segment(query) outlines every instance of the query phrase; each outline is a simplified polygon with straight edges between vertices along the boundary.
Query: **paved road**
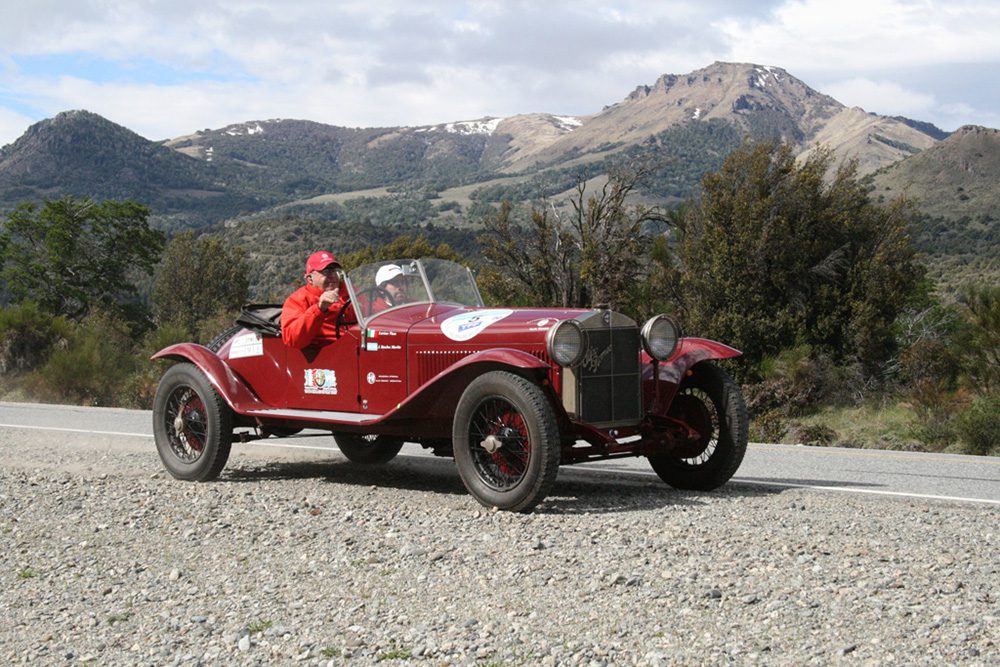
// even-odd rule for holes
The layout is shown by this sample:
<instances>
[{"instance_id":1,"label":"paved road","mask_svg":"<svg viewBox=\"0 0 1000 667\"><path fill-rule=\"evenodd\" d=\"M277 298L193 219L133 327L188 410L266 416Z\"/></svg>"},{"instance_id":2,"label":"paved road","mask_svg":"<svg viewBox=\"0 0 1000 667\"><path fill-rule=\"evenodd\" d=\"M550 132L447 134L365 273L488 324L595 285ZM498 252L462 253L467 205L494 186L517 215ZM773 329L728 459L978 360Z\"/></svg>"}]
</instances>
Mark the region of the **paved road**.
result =
<instances>
[{"instance_id":1,"label":"paved road","mask_svg":"<svg viewBox=\"0 0 1000 667\"><path fill-rule=\"evenodd\" d=\"M921 498L994 505L1000 505L1000 458L957 455L809 447L752 443L743 464L733 480L732 484L786 488L812 488L823 493L854 493ZM0 429L44 431L65 439L76 433L104 435L118 447L133 449L152 448L150 411L16 403L0 403ZM265 451L277 458L290 456L309 457L311 451L337 451L329 434L318 432L305 432L293 438L262 441L245 447L269 447ZM621 459L567 467L565 475L599 475L609 473L655 478L644 459ZM431 456L417 445L406 445L402 455Z\"/></svg>"}]
</instances>

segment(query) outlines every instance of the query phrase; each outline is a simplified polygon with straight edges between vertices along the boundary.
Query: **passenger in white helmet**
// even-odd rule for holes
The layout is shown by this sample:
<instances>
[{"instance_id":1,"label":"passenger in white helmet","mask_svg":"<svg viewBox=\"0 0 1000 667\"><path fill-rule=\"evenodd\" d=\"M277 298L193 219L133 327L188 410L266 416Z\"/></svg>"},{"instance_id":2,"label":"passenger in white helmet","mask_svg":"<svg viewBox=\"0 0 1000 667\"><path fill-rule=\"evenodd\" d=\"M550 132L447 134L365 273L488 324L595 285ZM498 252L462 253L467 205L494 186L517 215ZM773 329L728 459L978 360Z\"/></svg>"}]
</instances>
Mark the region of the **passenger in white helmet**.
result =
<instances>
[{"instance_id":1,"label":"passenger in white helmet","mask_svg":"<svg viewBox=\"0 0 1000 667\"><path fill-rule=\"evenodd\" d=\"M388 264L379 268L376 274L375 281L378 292L378 296L373 305L372 312L376 312L407 303L410 299L407 291L406 278L401 267L395 264Z\"/></svg>"}]
</instances>

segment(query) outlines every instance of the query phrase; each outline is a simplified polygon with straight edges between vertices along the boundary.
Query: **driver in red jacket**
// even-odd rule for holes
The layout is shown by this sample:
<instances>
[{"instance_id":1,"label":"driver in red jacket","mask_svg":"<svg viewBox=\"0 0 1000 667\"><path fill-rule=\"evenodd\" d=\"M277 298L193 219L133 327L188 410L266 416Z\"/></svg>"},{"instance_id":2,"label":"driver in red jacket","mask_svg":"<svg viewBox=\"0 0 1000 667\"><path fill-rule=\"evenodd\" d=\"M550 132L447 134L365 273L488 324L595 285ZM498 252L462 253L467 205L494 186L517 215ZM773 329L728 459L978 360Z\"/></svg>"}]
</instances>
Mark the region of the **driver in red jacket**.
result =
<instances>
[{"instance_id":1,"label":"driver in red jacket","mask_svg":"<svg viewBox=\"0 0 1000 667\"><path fill-rule=\"evenodd\" d=\"M341 284L341 265L334 255L326 251L320 251L310 255L306 263L305 278L306 284L291 294L284 302L281 317L282 338L286 345L300 349L307 347L318 339L333 339L337 337L337 320L345 306L344 321L355 322L353 310L347 302L349 297L347 291Z\"/></svg>"}]
</instances>

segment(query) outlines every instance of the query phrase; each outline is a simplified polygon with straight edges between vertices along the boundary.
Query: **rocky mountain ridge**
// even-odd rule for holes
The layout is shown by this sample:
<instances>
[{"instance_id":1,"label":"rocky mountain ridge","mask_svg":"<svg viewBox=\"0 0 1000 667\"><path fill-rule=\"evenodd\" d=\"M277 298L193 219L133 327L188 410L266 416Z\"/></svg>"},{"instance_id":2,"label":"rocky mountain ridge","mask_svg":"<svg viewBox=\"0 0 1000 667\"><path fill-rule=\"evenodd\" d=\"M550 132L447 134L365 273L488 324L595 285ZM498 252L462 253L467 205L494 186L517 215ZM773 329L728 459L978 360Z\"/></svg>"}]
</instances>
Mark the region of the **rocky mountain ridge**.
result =
<instances>
[{"instance_id":1,"label":"rocky mountain ridge","mask_svg":"<svg viewBox=\"0 0 1000 667\"><path fill-rule=\"evenodd\" d=\"M641 143L678 124L722 119L755 138L777 138L795 143L803 154L819 144L830 146L841 159L856 158L862 173L868 173L933 145L944 133L929 124L868 113L858 108L850 108L815 90L779 67L718 62L685 75L664 74L652 85L640 85L620 101L590 116L570 117L541 113L523 114L505 118L491 117L416 127L387 128L371 138L371 148L421 135L427 142L437 144L436 136L453 134L484 139L482 168L512 175L541 167L552 167L581 155L590 161L620 150L624 146ZM252 121L169 141L167 145L208 160L219 152L214 143L224 136L243 137L247 142L267 132L269 124L292 121ZM448 148L439 146L432 154Z\"/></svg>"},{"instance_id":2,"label":"rocky mountain ridge","mask_svg":"<svg viewBox=\"0 0 1000 667\"><path fill-rule=\"evenodd\" d=\"M917 155L882 169L873 176L876 192L885 199L903 195L914 200L918 207L928 215L950 218L981 216L983 211L993 211L991 218L1000 219L1000 184L997 179L1000 169L1000 130L973 125L965 125L945 139Z\"/></svg>"},{"instance_id":3,"label":"rocky mountain ridge","mask_svg":"<svg viewBox=\"0 0 1000 667\"><path fill-rule=\"evenodd\" d=\"M168 228L206 226L245 213L294 202L321 201L324 196L383 189L432 192L529 181L545 173L600 172L604 160L623 152L670 153L671 143L684 134L687 156L703 142L712 154L728 150L741 137L790 141L803 153L820 144L832 147L838 159L857 159L861 173L870 173L933 147L945 133L924 122L881 116L846 106L813 89L780 67L718 62L685 75L664 74L651 85L639 85L619 101L589 116L573 117L536 113L449 122L419 127L345 128L304 120L253 120L198 132L163 142L152 142L97 115L83 111L65 112L32 126L19 140L0 149L0 206L63 194L104 198L135 198L150 205ZM692 195L700 174L679 175L671 198ZM719 137L720 128L730 128L731 137L714 144L703 137ZM704 163L686 159L693 170L706 168Z\"/></svg>"}]
</instances>

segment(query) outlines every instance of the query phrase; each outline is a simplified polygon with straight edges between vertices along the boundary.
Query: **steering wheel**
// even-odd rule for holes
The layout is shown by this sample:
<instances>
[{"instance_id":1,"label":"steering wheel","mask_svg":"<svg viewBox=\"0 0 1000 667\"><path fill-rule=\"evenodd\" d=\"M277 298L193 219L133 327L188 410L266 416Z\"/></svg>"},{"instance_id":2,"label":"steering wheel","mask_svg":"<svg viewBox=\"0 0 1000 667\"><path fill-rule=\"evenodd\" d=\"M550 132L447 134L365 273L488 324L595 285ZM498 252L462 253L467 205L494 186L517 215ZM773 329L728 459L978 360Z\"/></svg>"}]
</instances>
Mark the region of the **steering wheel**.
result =
<instances>
[{"instance_id":1,"label":"steering wheel","mask_svg":"<svg viewBox=\"0 0 1000 667\"><path fill-rule=\"evenodd\" d=\"M343 304L338 314L336 322L336 327L338 338L341 326L345 327L345 328L351 324L357 324L358 322L356 313L353 321L348 322L346 318L346 314L349 308L353 304L349 296ZM353 308L349 309L353 312Z\"/></svg>"}]
</instances>

